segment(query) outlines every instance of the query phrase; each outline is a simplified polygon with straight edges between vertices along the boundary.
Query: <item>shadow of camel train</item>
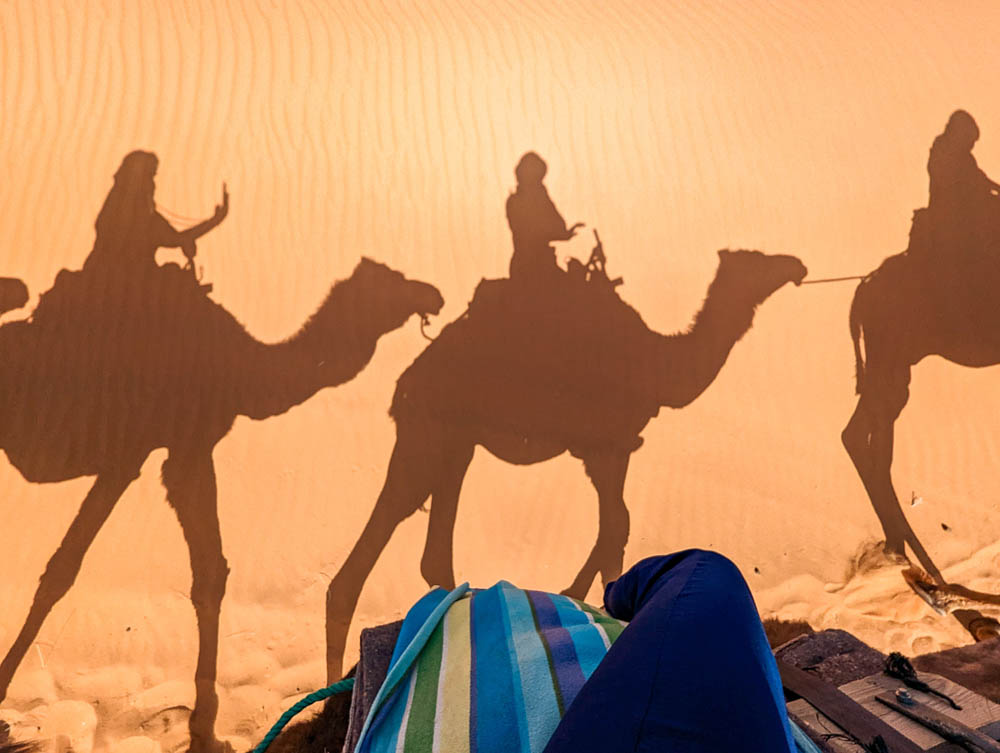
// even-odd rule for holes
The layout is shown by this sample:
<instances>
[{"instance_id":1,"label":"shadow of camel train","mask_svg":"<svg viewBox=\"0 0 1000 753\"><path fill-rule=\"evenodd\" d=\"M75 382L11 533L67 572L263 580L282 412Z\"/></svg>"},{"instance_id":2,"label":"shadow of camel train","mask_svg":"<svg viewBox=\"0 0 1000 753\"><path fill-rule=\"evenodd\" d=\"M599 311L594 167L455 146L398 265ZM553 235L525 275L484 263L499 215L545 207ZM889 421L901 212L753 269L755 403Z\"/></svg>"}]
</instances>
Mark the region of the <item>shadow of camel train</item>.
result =
<instances>
[{"instance_id":1,"label":"shadow of camel train","mask_svg":"<svg viewBox=\"0 0 1000 753\"><path fill-rule=\"evenodd\" d=\"M769 256L756 251L720 251L718 271L692 327L686 333L664 336L649 329L638 313L619 298L612 285L573 279L566 273L538 280L482 281L466 314L447 326L399 378L390 412L396 424L396 439L384 485L362 534L329 587L327 604L328 674L334 680L340 675L347 634L364 583L398 524L432 498L421 571L428 584L454 587L452 540L461 485L477 444L508 463L527 466L568 452L580 459L598 494L600 528L594 548L566 593L582 599L599 572L606 583L620 574L630 522L622 494L630 456L641 444L640 432L662 407L681 408L692 402L714 381L734 344L750 329L756 307L788 282L801 283L807 269L793 256Z\"/></svg>"}]
</instances>

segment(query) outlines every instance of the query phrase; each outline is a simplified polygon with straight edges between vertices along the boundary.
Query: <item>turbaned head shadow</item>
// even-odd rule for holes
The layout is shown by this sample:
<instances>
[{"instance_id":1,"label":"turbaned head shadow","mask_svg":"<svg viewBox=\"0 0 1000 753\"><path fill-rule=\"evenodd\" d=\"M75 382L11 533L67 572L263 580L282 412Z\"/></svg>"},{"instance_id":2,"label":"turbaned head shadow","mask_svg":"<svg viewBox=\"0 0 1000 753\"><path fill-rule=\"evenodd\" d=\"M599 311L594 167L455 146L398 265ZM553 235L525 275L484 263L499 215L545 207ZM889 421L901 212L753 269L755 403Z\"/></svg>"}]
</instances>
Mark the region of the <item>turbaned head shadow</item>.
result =
<instances>
[{"instance_id":1,"label":"turbaned head shadow","mask_svg":"<svg viewBox=\"0 0 1000 753\"><path fill-rule=\"evenodd\" d=\"M207 294L210 288L196 278L193 263L197 239L222 222L229 211L226 191L211 217L179 231L158 212L154 199L157 158L146 151L126 155L98 217L94 247L81 271L61 270L53 287L43 294L31 317L0 326L0 447L29 483L57 482L84 476L97 477L66 534L45 569L26 620L0 666L0 700L50 610L73 584L87 549L150 453L161 447L169 451L161 473L169 504L176 512L189 549L193 574L192 598L198 621L197 700L189 721L192 752L222 749L214 735L216 663L220 609L228 572L219 527L213 448L229 431L238 415L260 420L286 412L323 388L347 383L367 365L382 335L400 327L413 315L437 314L444 302L434 286L411 280L383 265L363 258L349 279L336 283L313 315L288 339L275 343L259 342ZM0 303L7 309L26 303L27 289L16 280L0 280ZM154 255L160 247L180 248L189 265L157 265Z\"/></svg>"},{"instance_id":2,"label":"turbaned head shadow","mask_svg":"<svg viewBox=\"0 0 1000 753\"><path fill-rule=\"evenodd\" d=\"M683 408L712 384L736 342L750 329L757 306L788 282L801 283L807 269L793 256L771 256L755 251L722 251L703 306L688 331L667 335L657 333L616 293L621 280L608 278L604 250L599 238L587 264L573 259L565 272L557 264L551 243L569 238L580 224L568 228L541 184L545 164L531 152L517 166L518 188L506 202L514 248L510 279L480 281L466 313L448 325L399 378L389 411L396 424L396 440L382 491L363 532L328 589L328 675L339 677L347 634L363 585L398 524L431 500L421 572L428 584L453 587L453 534L462 482L477 445L510 464L525 465L546 461L566 452L580 459L599 496L599 530L595 544L566 593L582 599L599 573L606 583L620 575L629 528L629 514L622 494L630 457L642 445L641 431L662 407Z\"/></svg>"},{"instance_id":3,"label":"turbaned head shadow","mask_svg":"<svg viewBox=\"0 0 1000 753\"><path fill-rule=\"evenodd\" d=\"M904 515L891 478L895 422L908 402L911 368L927 356L937 355L962 366L983 367L1000 363L1000 309L997 305L1000 283L1000 186L980 169L971 151L981 132L970 113L960 109L950 116L941 134L934 139L928 159L929 205L914 212L906 251L887 258L857 286L850 309L849 327L855 351L858 403L841 437L883 528L886 552L892 557L904 558L907 543L926 574L909 574L911 582L929 582L928 588L917 591L931 602L947 590L942 575ZM957 610L957 617L978 637L998 634L998 624L968 610Z\"/></svg>"}]
</instances>

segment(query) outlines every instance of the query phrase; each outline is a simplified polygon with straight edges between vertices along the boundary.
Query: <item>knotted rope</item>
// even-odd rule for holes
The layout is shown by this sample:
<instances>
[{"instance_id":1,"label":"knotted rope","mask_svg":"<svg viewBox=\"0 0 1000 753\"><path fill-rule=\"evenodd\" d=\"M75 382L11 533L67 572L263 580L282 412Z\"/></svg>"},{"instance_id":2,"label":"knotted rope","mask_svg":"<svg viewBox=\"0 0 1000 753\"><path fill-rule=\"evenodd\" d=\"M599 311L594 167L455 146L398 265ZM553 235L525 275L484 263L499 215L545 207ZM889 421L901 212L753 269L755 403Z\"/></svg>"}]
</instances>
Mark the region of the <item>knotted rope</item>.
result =
<instances>
[{"instance_id":1,"label":"knotted rope","mask_svg":"<svg viewBox=\"0 0 1000 753\"><path fill-rule=\"evenodd\" d=\"M901 680L907 686L920 691L934 695L942 699L957 711L963 709L951 697L931 687L926 683L919 679L914 668L908 659L899 652L892 652L886 660L884 673L891 677Z\"/></svg>"},{"instance_id":2,"label":"knotted rope","mask_svg":"<svg viewBox=\"0 0 1000 753\"><path fill-rule=\"evenodd\" d=\"M311 693L284 712L259 744L253 749L252 753L263 753L280 733L292 718L305 708L312 704L343 692L352 691L356 679L352 677L340 681L328 687Z\"/></svg>"},{"instance_id":3,"label":"knotted rope","mask_svg":"<svg viewBox=\"0 0 1000 753\"><path fill-rule=\"evenodd\" d=\"M430 320L428 314L420 314L420 331L424 338L432 342L435 338L427 334L425 328L430 325Z\"/></svg>"}]
</instances>

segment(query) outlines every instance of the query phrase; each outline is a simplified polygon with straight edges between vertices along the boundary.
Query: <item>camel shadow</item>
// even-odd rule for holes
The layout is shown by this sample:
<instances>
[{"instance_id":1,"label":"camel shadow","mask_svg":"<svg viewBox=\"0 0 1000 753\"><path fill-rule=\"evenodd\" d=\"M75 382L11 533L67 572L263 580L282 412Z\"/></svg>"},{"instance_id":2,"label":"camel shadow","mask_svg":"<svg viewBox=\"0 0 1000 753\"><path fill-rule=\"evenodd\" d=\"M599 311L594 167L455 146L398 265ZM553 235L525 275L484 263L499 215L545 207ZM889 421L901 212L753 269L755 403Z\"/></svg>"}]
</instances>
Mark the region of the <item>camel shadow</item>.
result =
<instances>
[{"instance_id":1,"label":"camel shadow","mask_svg":"<svg viewBox=\"0 0 1000 753\"><path fill-rule=\"evenodd\" d=\"M909 401L912 368L929 355L937 355L957 365L976 368L1000 364L1000 325L995 296L1000 286L1000 258L968 258L959 266L945 269L909 251L886 258L856 289L850 311L849 324L855 350L857 404L841 438L883 529L885 551L890 557L905 558L907 544L920 565L939 586L945 584L944 577L908 521L894 487L892 473L896 422ZM977 613L954 613L971 632L982 632L972 624L980 619Z\"/></svg>"},{"instance_id":2,"label":"camel shadow","mask_svg":"<svg viewBox=\"0 0 1000 753\"><path fill-rule=\"evenodd\" d=\"M914 212L907 251L889 257L857 286L850 309L849 324L855 352L857 405L841 436L884 532L886 554L905 559L907 544L931 580L941 587L946 582L905 516L891 479L895 423L910 399L909 388L912 368L929 355L937 355L957 365L976 368L1000 364L1000 312L996 305L996 292L1000 287L1000 198L995 187L977 166L970 152L979 135L978 128L967 112L956 111L932 147L928 168L930 175L930 205ZM954 610L955 615L974 635L997 631L997 623L984 624L982 615L972 610Z\"/></svg>"},{"instance_id":3,"label":"camel shadow","mask_svg":"<svg viewBox=\"0 0 1000 753\"><path fill-rule=\"evenodd\" d=\"M713 382L736 342L750 329L756 307L788 282L801 283L807 269L792 256L769 256L756 251L722 251L705 303L688 332L666 336L649 329L638 312L623 301L606 275L599 243L589 265L570 262L574 273L481 281L466 313L448 325L399 378L389 412L396 423L396 440L382 491L359 539L329 586L327 604L327 663L331 679L340 675L347 634L363 585L398 524L432 499L420 571L428 584L453 588L453 534L462 483L477 444L508 464L525 465L546 461L567 452L580 460L598 495L599 529L594 546L566 593L582 599L599 573L606 583L620 575L630 520L623 493L630 456L642 445L641 431L662 407L681 408L691 403Z\"/></svg>"},{"instance_id":4,"label":"camel shadow","mask_svg":"<svg viewBox=\"0 0 1000 753\"><path fill-rule=\"evenodd\" d=\"M443 302L437 289L364 258L349 278L334 285L317 310L293 336L274 344L255 340L223 306L213 302L192 274L173 264L143 267L86 265L83 271L61 271L51 289L43 295L30 318L0 325L0 447L24 478L31 483L52 483L85 476L97 478L42 576L26 619L0 666L0 700L51 609L73 585L86 551L150 453L161 447L169 451L161 473L168 502L177 514L189 551L193 577L191 593L199 632L195 707L190 717L191 751L221 750L213 731L218 702L215 687L220 607L229 571L220 538L213 450L240 415L261 420L284 413L321 390L350 381L369 363L381 335L401 327L411 316L438 313ZM0 302L23 303L27 292L14 281L2 281ZM131 253L140 235L128 227L119 235L117 252Z\"/></svg>"}]
</instances>

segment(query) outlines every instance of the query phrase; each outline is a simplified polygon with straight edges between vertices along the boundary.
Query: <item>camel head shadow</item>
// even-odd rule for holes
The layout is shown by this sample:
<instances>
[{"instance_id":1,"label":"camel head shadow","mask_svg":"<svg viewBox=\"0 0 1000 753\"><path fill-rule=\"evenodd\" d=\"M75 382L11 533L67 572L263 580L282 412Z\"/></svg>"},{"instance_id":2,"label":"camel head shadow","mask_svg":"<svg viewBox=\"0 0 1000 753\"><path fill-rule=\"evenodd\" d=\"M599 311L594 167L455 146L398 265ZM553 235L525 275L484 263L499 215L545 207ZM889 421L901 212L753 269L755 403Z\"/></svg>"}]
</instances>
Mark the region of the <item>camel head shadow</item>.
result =
<instances>
[{"instance_id":1,"label":"camel head shadow","mask_svg":"<svg viewBox=\"0 0 1000 753\"><path fill-rule=\"evenodd\" d=\"M0 315L24 307L27 303L29 299L27 286L20 280L15 278L0 278Z\"/></svg>"}]
</instances>

